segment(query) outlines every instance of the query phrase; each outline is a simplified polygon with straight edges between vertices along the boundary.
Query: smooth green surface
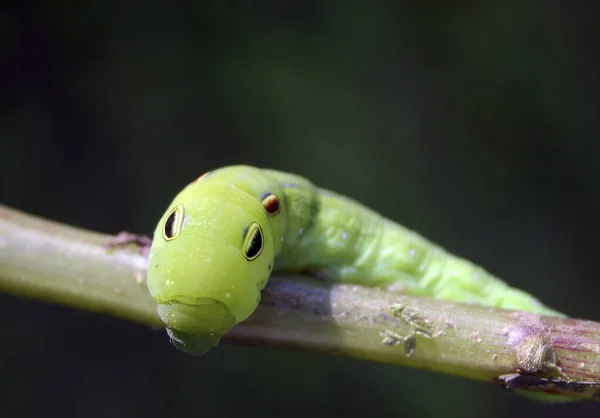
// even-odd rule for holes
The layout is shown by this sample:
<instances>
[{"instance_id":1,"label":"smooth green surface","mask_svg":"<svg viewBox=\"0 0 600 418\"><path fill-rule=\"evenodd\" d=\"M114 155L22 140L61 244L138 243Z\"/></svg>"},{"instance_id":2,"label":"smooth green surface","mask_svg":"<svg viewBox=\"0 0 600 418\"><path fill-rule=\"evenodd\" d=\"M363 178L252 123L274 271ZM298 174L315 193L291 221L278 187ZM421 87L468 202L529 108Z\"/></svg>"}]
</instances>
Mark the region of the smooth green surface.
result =
<instances>
[{"instance_id":1,"label":"smooth green surface","mask_svg":"<svg viewBox=\"0 0 600 418\"><path fill-rule=\"evenodd\" d=\"M427 296L445 300L559 316L563 315L545 306L533 296L510 286L473 263L453 255L416 233L381 215L352 199L317 187L304 178L293 174L247 166L237 165L212 170L188 185L175 197L158 223L154 233L148 270L148 285L151 295L159 304L159 313L177 347L187 352L205 352L218 343L220 337L253 314L260 301L260 294L273 271L306 271L329 280L380 287L399 294ZM277 200L277 210L270 213L267 197Z\"/></svg>"}]
</instances>

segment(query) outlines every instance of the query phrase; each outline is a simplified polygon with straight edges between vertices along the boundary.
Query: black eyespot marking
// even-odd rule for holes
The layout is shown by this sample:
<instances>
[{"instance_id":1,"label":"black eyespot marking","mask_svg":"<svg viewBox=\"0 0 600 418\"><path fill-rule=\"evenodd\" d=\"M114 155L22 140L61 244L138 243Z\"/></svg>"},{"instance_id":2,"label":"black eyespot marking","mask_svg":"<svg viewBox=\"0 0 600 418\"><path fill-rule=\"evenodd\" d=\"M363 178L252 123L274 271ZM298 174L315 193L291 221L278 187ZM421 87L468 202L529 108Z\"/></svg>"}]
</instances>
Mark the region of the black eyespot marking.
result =
<instances>
[{"instance_id":1,"label":"black eyespot marking","mask_svg":"<svg viewBox=\"0 0 600 418\"><path fill-rule=\"evenodd\" d=\"M243 253L247 260L251 261L257 258L261 253L263 249L263 237L262 230L259 224L254 222L244 230L243 241L243 248L242 246Z\"/></svg>"},{"instance_id":2,"label":"black eyespot marking","mask_svg":"<svg viewBox=\"0 0 600 418\"><path fill-rule=\"evenodd\" d=\"M280 211L280 202L278 197L272 193L266 191L262 198L262 204L267 213L271 216L277 215Z\"/></svg>"},{"instance_id":3,"label":"black eyespot marking","mask_svg":"<svg viewBox=\"0 0 600 418\"><path fill-rule=\"evenodd\" d=\"M180 233L182 228L184 216L184 209L183 205L179 205L174 208L165 220L162 232L163 234L163 238L168 241L175 239Z\"/></svg>"},{"instance_id":4,"label":"black eyespot marking","mask_svg":"<svg viewBox=\"0 0 600 418\"><path fill-rule=\"evenodd\" d=\"M172 239L176 233L174 226L176 215L177 214L173 213L167 218L165 225L164 232L165 230L165 237L168 239Z\"/></svg>"}]
</instances>

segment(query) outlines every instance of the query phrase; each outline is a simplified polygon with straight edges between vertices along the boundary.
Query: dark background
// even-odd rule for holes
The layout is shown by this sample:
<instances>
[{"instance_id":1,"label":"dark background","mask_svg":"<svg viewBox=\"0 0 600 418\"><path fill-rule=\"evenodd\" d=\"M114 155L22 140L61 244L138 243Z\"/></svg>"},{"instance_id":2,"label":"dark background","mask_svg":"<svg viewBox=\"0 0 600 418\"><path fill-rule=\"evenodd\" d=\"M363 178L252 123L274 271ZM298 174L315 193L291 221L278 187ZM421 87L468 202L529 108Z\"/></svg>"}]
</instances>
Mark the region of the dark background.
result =
<instances>
[{"instance_id":1,"label":"dark background","mask_svg":"<svg viewBox=\"0 0 600 418\"><path fill-rule=\"evenodd\" d=\"M599 320L597 243L599 227L598 112L599 97L598 8L594 2L519 1L455 2L449 5L426 2L230 1L115 2L97 1L17 2L0 12L0 169L2 203L51 219L108 233L125 229L149 234L175 193L202 172L225 164L245 163L297 172L324 186L351 196L535 295L549 305L571 315ZM487 385L433 373L311 353L223 345L202 357L189 357L175 350L162 332L94 314L1 295L0 402L1 416L172 417L253 417L273 413L283 417L380 416L477 417L593 415L600 410L594 402L551 407Z\"/></svg>"}]
</instances>

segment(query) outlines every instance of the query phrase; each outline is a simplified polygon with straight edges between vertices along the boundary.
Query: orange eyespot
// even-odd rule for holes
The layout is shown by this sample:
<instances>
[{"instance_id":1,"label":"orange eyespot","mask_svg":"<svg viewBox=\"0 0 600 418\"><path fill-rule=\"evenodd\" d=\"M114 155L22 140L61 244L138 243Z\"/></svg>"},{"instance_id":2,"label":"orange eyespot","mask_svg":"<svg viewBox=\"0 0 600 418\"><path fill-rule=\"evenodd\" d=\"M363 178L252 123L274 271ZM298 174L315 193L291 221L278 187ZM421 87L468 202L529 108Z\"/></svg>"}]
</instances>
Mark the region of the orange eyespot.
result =
<instances>
[{"instance_id":1,"label":"orange eyespot","mask_svg":"<svg viewBox=\"0 0 600 418\"><path fill-rule=\"evenodd\" d=\"M212 171L208 171L201 175L195 180L194 179L193 183L196 183L200 181L212 173Z\"/></svg>"},{"instance_id":2,"label":"orange eyespot","mask_svg":"<svg viewBox=\"0 0 600 418\"><path fill-rule=\"evenodd\" d=\"M268 193L262 200L262 204L267 213L271 216L273 216L279 213L280 209L280 202L278 197L272 193Z\"/></svg>"}]
</instances>

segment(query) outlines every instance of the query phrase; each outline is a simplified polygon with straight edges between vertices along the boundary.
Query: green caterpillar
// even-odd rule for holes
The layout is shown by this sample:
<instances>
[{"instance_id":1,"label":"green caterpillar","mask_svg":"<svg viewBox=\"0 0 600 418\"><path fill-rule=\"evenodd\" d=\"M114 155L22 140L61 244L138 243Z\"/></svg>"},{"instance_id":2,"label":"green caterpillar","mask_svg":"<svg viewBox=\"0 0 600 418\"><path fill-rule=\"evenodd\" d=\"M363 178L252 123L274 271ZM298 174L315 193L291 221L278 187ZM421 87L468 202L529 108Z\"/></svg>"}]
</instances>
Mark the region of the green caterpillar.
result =
<instances>
[{"instance_id":1,"label":"green caterpillar","mask_svg":"<svg viewBox=\"0 0 600 418\"><path fill-rule=\"evenodd\" d=\"M471 262L453 255L414 232L384 217L351 199L315 186L303 177L284 172L240 165L221 168L203 174L177 195L157 225L151 247L147 281L150 293L158 303L158 312L174 345L183 351L199 354L217 345L223 335L254 312L260 300L261 292L274 270L307 270L343 282L375 286L401 287L406 294L427 296L447 300L469 302L490 306L560 316L564 315L544 306L534 297L505 283Z\"/></svg>"}]
</instances>

